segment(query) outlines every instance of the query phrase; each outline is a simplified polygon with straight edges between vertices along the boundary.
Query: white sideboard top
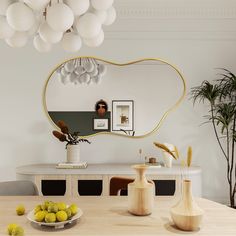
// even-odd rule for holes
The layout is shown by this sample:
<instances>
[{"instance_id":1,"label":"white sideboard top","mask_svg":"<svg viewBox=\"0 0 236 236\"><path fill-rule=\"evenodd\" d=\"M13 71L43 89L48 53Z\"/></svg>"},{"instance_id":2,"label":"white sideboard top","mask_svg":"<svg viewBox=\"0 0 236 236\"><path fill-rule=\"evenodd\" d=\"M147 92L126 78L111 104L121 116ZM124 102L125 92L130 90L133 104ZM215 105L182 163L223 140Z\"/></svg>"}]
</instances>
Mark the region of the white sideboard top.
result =
<instances>
[{"instance_id":1,"label":"white sideboard top","mask_svg":"<svg viewBox=\"0 0 236 236\"><path fill-rule=\"evenodd\" d=\"M92 164L88 164L87 169L56 169L56 163L47 163L43 164L34 164L30 165L20 166L16 168L16 173L23 175L135 175L135 170L131 166L135 164L127 163L120 163ZM148 168L147 174L156 175L154 174L161 175L199 175L201 172L201 168L196 166L188 167L182 167L178 165L175 165L171 168L167 168L163 167L159 168L155 167Z\"/></svg>"}]
</instances>

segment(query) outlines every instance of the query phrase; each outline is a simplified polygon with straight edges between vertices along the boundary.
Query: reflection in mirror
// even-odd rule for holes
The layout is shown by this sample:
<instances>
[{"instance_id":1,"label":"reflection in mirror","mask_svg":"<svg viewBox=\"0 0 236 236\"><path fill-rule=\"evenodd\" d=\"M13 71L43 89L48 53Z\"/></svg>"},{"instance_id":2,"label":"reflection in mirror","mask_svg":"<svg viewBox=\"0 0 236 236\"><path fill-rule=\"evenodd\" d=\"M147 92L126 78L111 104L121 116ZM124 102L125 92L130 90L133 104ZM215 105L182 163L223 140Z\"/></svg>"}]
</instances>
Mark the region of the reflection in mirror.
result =
<instances>
[{"instance_id":1,"label":"reflection in mirror","mask_svg":"<svg viewBox=\"0 0 236 236\"><path fill-rule=\"evenodd\" d=\"M126 135L134 137L139 137L150 133L158 128L168 113L180 103L184 97L185 93L185 83L183 77L177 69L168 63L158 59L145 59L127 63L121 64L106 61L101 59L84 57L79 57L65 62L53 70L46 83L44 93L44 107L50 120L55 124L60 120L64 120L72 132L79 131L81 136L87 136L102 132L109 132Z\"/></svg>"}]
</instances>

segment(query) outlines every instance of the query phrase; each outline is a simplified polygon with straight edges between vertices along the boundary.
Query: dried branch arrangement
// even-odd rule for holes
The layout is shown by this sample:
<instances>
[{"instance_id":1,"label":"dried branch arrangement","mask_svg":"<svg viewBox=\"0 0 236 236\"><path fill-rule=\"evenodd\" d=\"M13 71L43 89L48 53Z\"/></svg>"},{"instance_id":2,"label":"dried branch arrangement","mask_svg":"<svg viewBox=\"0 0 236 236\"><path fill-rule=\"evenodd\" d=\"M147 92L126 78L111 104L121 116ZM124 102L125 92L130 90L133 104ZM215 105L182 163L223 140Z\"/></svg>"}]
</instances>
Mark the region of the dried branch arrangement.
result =
<instances>
[{"instance_id":1,"label":"dried branch arrangement","mask_svg":"<svg viewBox=\"0 0 236 236\"><path fill-rule=\"evenodd\" d=\"M61 132L55 130L52 132L55 137L60 141L63 142L67 142L66 146L67 148L67 145L76 145L80 143L81 142L83 142L91 144L91 142L86 139L80 138L79 137L79 132L76 132L70 133L68 126L64 123L66 122L60 120L60 121L57 122L58 127L60 128Z\"/></svg>"},{"instance_id":2,"label":"dried branch arrangement","mask_svg":"<svg viewBox=\"0 0 236 236\"><path fill-rule=\"evenodd\" d=\"M168 153L176 160L180 159L180 157L178 149L175 145L174 150L175 151L171 151L166 145L156 142L154 142L154 145L159 148ZM185 162L185 159L182 159L181 164L182 166L186 166L187 163L187 167L190 167L192 163L192 148L190 145L187 150L187 157Z\"/></svg>"}]
</instances>

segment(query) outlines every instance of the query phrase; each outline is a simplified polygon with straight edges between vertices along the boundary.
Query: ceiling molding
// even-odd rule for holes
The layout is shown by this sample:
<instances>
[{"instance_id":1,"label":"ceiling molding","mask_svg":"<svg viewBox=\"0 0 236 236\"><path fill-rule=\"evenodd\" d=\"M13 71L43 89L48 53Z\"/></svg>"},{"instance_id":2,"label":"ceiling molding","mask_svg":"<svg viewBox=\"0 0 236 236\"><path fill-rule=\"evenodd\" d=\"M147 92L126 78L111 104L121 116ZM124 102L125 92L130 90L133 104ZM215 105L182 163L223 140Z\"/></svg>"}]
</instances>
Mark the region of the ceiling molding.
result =
<instances>
[{"instance_id":1,"label":"ceiling molding","mask_svg":"<svg viewBox=\"0 0 236 236\"><path fill-rule=\"evenodd\" d=\"M135 41L142 40L148 41L163 40L171 40L175 41L178 40L185 41L183 40L200 41L235 41L236 39L236 32L226 32L222 33L221 31L210 31L206 32L206 31L169 31L170 32L164 31L160 31L156 32L150 31L143 32L139 31L132 31L126 32L122 31L118 32L113 31L109 32L106 32L106 39L109 40L133 40L131 41L137 40Z\"/></svg>"},{"instance_id":2,"label":"ceiling molding","mask_svg":"<svg viewBox=\"0 0 236 236\"><path fill-rule=\"evenodd\" d=\"M217 18L224 19L236 19L236 9L235 0L115 0L115 6L117 10L119 17L123 18L171 18L209 18L213 19Z\"/></svg>"},{"instance_id":3,"label":"ceiling molding","mask_svg":"<svg viewBox=\"0 0 236 236\"><path fill-rule=\"evenodd\" d=\"M117 9L118 17L123 18L142 18L151 19L155 18L160 19L236 19L236 7L233 8L211 7L206 8L202 7L157 7L151 7L151 5L149 9L149 7L126 7L124 8L120 7Z\"/></svg>"},{"instance_id":4,"label":"ceiling molding","mask_svg":"<svg viewBox=\"0 0 236 236\"><path fill-rule=\"evenodd\" d=\"M181 18L193 18L228 19L236 19L236 9L235 0L115 0L114 3L116 9L119 17L124 18L162 18L167 19L174 18L172 19Z\"/></svg>"},{"instance_id":5,"label":"ceiling molding","mask_svg":"<svg viewBox=\"0 0 236 236\"><path fill-rule=\"evenodd\" d=\"M117 11L117 18L114 24L110 27L105 28L106 34L106 38L111 39L121 39L125 40L134 39L141 40L145 39L154 40L158 39L183 40L236 40L236 9L235 0L209 0L138 0L115 0L115 7Z\"/></svg>"}]
</instances>

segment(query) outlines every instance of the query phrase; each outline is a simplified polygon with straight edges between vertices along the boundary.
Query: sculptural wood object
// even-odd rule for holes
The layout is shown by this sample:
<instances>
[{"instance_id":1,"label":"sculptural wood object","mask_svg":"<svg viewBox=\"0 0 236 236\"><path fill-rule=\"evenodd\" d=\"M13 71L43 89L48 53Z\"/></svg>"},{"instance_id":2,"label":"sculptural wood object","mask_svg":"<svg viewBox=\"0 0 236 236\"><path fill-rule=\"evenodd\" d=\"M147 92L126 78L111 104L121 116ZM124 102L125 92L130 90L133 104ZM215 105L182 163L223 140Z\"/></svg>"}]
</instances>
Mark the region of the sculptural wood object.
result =
<instances>
[{"instance_id":1,"label":"sculptural wood object","mask_svg":"<svg viewBox=\"0 0 236 236\"><path fill-rule=\"evenodd\" d=\"M148 167L148 166L144 164L139 164L141 165L134 165L133 167L136 171L137 173L136 178L134 182L128 184L128 211L133 214L136 215L140 215L142 216L151 214L152 212L154 200L154 193L155 187L153 182L151 181L147 181L145 174L145 172Z\"/></svg>"},{"instance_id":2,"label":"sculptural wood object","mask_svg":"<svg viewBox=\"0 0 236 236\"><path fill-rule=\"evenodd\" d=\"M203 214L203 210L200 208L198 206L194 200L192 196L191 181L189 180L183 180L183 188L182 197L180 201L174 206L171 209L171 216L175 224L179 229L187 231L193 231L198 230L202 219Z\"/></svg>"}]
</instances>

